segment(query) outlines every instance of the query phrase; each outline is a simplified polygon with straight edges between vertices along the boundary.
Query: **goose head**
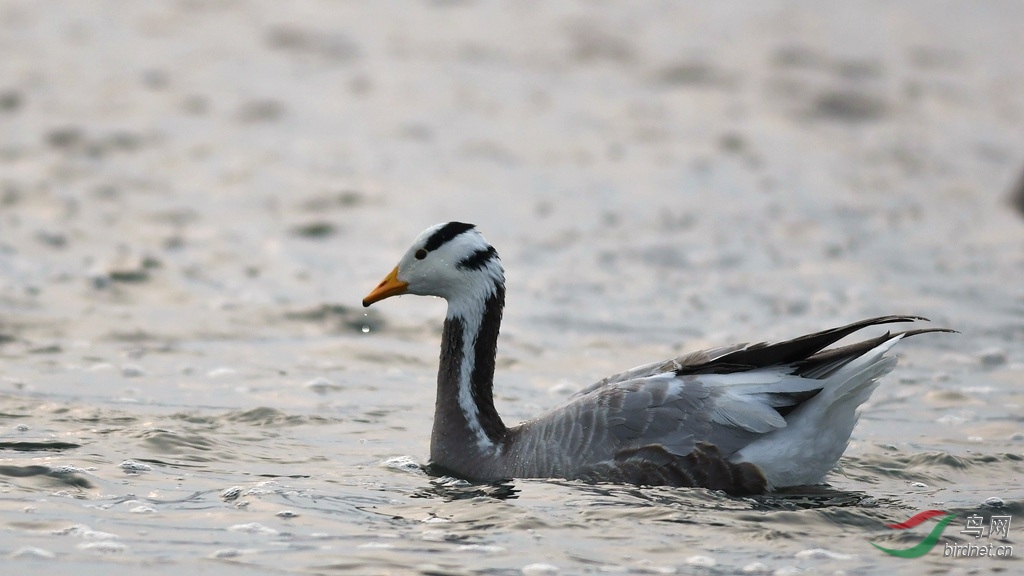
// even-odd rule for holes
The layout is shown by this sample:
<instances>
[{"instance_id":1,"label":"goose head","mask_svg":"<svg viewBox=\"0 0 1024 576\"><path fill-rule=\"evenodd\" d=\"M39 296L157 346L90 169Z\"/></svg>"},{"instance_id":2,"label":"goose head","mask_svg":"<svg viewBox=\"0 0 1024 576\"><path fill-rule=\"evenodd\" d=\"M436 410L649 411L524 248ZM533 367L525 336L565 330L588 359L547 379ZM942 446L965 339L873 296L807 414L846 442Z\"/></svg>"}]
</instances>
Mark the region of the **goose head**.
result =
<instances>
[{"instance_id":1,"label":"goose head","mask_svg":"<svg viewBox=\"0 0 1024 576\"><path fill-rule=\"evenodd\" d=\"M474 225L460 222L449 222L435 225L422 232L403 256L396 267L363 300L364 307L389 297L404 294L437 296L448 300L450 309L456 304L485 300L503 288L504 280L502 267L496 251L484 238Z\"/></svg>"}]
</instances>

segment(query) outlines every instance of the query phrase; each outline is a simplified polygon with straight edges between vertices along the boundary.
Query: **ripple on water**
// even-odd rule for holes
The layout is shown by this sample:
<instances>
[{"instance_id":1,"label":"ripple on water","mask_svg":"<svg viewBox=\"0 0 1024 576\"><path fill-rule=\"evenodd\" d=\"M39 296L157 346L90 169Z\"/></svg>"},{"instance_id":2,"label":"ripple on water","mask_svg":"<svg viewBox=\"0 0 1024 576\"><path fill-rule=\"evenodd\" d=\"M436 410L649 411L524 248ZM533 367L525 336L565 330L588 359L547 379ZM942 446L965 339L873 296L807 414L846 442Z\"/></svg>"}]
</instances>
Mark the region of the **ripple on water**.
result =
<instances>
[{"instance_id":1,"label":"ripple on water","mask_svg":"<svg viewBox=\"0 0 1024 576\"><path fill-rule=\"evenodd\" d=\"M268 407L260 407L247 410L233 411L223 415L220 419L229 422L243 423L258 426L295 426L307 424L311 422L324 422L328 420L317 416L297 415L291 415L277 409Z\"/></svg>"},{"instance_id":2,"label":"ripple on water","mask_svg":"<svg viewBox=\"0 0 1024 576\"><path fill-rule=\"evenodd\" d=\"M425 467L418 462L411 456L404 455L388 458L381 463L383 467L413 474L424 476L427 474Z\"/></svg>"},{"instance_id":3,"label":"ripple on water","mask_svg":"<svg viewBox=\"0 0 1024 576\"><path fill-rule=\"evenodd\" d=\"M544 563L532 563L522 567L521 572L526 576L530 576L552 574L556 574L560 571L559 567L552 564Z\"/></svg>"},{"instance_id":4,"label":"ripple on water","mask_svg":"<svg viewBox=\"0 0 1024 576\"><path fill-rule=\"evenodd\" d=\"M945 452L931 452L908 454L887 452L844 457L842 464L843 475L864 485L876 485L886 481L897 480L920 488L941 487L954 483L973 482L981 475L991 478L1004 478L1008 481L1019 476L1023 459L1020 455L1010 453L990 454L969 453L963 457Z\"/></svg>"},{"instance_id":5,"label":"ripple on water","mask_svg":"<svg viewBox=\"0 0 1024 576\"><path fill-rule=\"evenodd\" d=\"M232 501L237 499L241 496L243 492L243 488L240 486L233 486L226 489L221 492L220 498L226 501Z\"/></svg>"},{"instance_id":6,"label":"ripple on water","mask_svg":"<svg viewBox=\"0 0 1024 576\"><path fill-rule=\"evenodd\" d=\"M209 557L214 559L235 558L241 555L243 551L236 549L223 549L217 550L211 553Z\"/></svg>"},{"instance_id":7,"label":"ripple on water","mask_svg":"<svg viewBox=\"0 0 1024 576\"><path fill-rule=\"evenodd\" d=\"M998 509L1005 507L1006 505L1005 501L1001 498L993 496L986 499L982 505L987 508L991 508Z\"/></svg>"},{"instance_id":8,"label":"ripple on water","mask_svg":"<svg viewBox=\"0 0 1024 576\"><path fill-rule=\"evenodd\" d=\"M709 556L701 555L694 555L686 558L685 563L690 566L709 568L715 567L717 563L715 559Z\"/></svg>"},{"instance_id":9,"label":"ripple on water","mask_svg":"<svg viewBox=\"0 0 1024 576\"><path fill-rule=\"evenodd\" d=\"M439 499L445 501L457 501L485 497L499 500L514 499L518 497L519 491L513 482L475 483L448 476L432 479L429 487L418 489L412 493L412 498Z\"/></svg>"},{"instance_id":10,"label":"ripple on water","mask_svg":"<svg viewBox=\"0 0 1024 576\"><path fill-rule=\"evenodd\" d=\"M154 454L165 455L173 455L176 459L191 462L206 462L232 458L229 450L214 451L221 444L208 433L188 432L179 432L162 429L148 429L138 434L144 446Z\"/></svg>"},{"instance_id":11,"label":"ripple on water","mask_svg":"<svg viewBox=\"0 0 1024 576\"><path fill-rule=\"evenodd\" d=\"M332 392L336 392L344 390L343 386L339 385L324 377L318 377L304 383L303 387L313 392L321 395L325 395Z\"/></svg>"},{"instance_id":12,"label":"ripple on water","mask_svg":"<svg viewBox=\"0 0 1024 576\"><path fill-rule=\"evenodd\" d=\"M67 527L50 531L50 533L56 536L72 536L81 538L87 540L113 540L118 538L117 534L94 530L87 525L81 524L76 524Z\"/></svg>"},{"instance_id":13,"label":"ripple on water","mask_svg":"<svg viewBox=\"0 0 1024 576\"><path fill-rule=\"evenodd\" d=\"M125 552L128 550L128 546L122 543L109 541L98 541L94 542L84 542L77 545L77 548L81 550L105 554L120 554Z\"/></svg>"},{"instance_id":14,"label":"ripple on water","mask_svg":"<svg viewBox=\"0 0 1024 576\"><path fill-rule=\"evenodd\" d=\"M821 548L814 548L799 551L794 556L798 559L831 560L850 560L856 557L853 555L840 553Z\"/></svg>"},{"instance_id":15,"label":"ripple on water","mask_svg":"<svg viewBox=\"0 0 1024 576\"><path fill-rule=\"evenodd\" d=\"M233 532L239 532L251 534L257 534L271 536L279 534L277 530L256 522L249 523L237 524L228 527L227 530Z\"/></svg>"},{"instance_id":16,"label":"ripple on water","mask_svg":"<svg viewBox=\"0 0 1024 576\"><path fill-rule=\"evenodd\" d=\"M15 478L35 479L44 481L44 486L49 487L56 483L61 486L69 486L81 489L89 489L94 487L88 479L78 475L86 472L83 469L69 465L53 467L38 465L21 466L13 465L0 465L0 476Z\"/></svg>"},{"instance_id":17,"label":"ripple on water","mask_svg":"<svg viewBox=\"0 0 1024 576\"><path fill-rule=\"evenodd\" d=\"M152 467L150 465L134 461L135 460L125 460L118 465L118 467L127 472L139 472L152 471Z\"/></svg>"}]
</instances>

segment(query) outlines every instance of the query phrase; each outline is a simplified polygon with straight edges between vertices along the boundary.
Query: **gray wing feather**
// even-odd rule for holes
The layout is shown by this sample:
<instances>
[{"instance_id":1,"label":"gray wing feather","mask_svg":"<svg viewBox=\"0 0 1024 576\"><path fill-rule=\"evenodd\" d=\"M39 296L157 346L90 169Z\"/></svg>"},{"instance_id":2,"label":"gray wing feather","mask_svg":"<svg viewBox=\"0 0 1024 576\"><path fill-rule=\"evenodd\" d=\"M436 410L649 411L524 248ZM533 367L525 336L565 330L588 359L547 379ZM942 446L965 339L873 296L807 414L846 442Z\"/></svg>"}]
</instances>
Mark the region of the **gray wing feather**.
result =
<instances>
[{"instance_id":1,"label":"gray wing feather","mask_svg":"<svg viewBox=\"0 0 1024 576\"><path fill-rule=\"evenodd\" d=\"M768 390L777 389L781 392L806 391L815 382L796 378L769 383L771 374L760 379L747 373L742 381L735 375L701 375L677 376L674 370L635 378L625 378L625 374L646 374L658 368L678 364L681 359L639 367L605 381L571 397L566 403L524 425L533 431L524 435L536 444L520 447L531 454L534 466L542 463L551 473L572 477L575 470L612 459L624 451L651 445L658 445L671 455L687 456L702 442L715 445L723 457L727 457L763 434L786 426L785 420L774 407L786 403ZM736 347L711 350L712 354L724 354Z\"/></svg>"},{"instance_id":2,"label":"gray wing feather","mask_svg":"<svg viewBox=\"0 0 1024 576\"><path fill-rule=\"evenodd\" d=\"M758 397L745 397L728 394L722 394L712 410L711 421L716 424L733 427L761 434L786 426L784 418L770 405L765 403Z\"/></svg>"},{"instance_id":3,"label":"gray wing feather","mask_svg":"<svg viewBox=\"0 0 1024 576\"><path fill-rule=\"evenodd\" d=\"M748 396L731 391L727 380L708 375L677 376L673 370L665 373L605 383L587 393L576 394L564 404L515 429L516 440L510 444L511 475L523 477L543 476L653 484L714 487L739 493L762 491L765 478L753 465L730 462L729 457L763 433L786 424L782 417L758 397L771 395L762 391L763 383L757 380Z\"/></svg>"},{"instance_id":4,"label":"gray wing feather","mask_svg":"<svg viewBox=\"0 0 1024 576\"><path fill-rule=\"evenodd\" d=\"M705 364L727 354L745 348L749 344L738 344L699 351L675 358L642 365L620 373L605 378L577 392L574 396L583 396L608 385L655 376L669 372L676 372L687 367Z\"/></svg>"}]
</instances>

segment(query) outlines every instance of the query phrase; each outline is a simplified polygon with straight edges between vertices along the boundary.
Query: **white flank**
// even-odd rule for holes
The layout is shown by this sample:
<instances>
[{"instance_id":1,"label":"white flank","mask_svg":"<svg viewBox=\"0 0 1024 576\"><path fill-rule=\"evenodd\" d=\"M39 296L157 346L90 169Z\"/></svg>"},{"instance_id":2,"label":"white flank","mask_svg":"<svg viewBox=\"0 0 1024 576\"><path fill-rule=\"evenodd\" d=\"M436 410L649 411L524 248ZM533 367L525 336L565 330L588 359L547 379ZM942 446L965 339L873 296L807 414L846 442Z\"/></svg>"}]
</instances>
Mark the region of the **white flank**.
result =
<instances>
[{"instance_id":1,"label":"white flank","mask_svg":"<svg viewBox=\"0 0 1024 576\"><path fill-rule=\"evenodd\" d=\"M823 381L823 390L791 413L787 418L786 426L763 435L734 454L730 459L735 462L748 462L758 465L764 472L770 487L814 484L821 481L837 462L848 445L852 431L858 419L857 408L866 401L878 383L878 379L893 370L897 358L884 355L903 335L896 335L843 367Z\"/></svg>"}]
</instances>

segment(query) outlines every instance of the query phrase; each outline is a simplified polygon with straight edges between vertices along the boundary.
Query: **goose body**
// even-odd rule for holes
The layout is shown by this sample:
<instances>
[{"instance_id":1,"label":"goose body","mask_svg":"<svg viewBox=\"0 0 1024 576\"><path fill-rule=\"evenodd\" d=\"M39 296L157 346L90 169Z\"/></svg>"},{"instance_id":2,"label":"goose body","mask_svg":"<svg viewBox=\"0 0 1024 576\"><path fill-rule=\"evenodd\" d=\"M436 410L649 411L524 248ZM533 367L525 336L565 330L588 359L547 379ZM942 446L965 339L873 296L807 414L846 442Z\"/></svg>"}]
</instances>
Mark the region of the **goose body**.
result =
<instances>
[{"instance_id":1,"label":"goose body","mask_svg":"<svg viewBox=\"0 0 1024 576\"><path fill-rule=\"evenodd\" d=\"M485 481L513 478L558 478L654 485L698 486L740 494L761 493L774 488L820 483L845 451L857 418L857 410L897 361L886 353L903 337L943 329L924 329L884 335L839 348L825 348L866 326L923 319L911 316L884 316L774 344L743 344L712 349L638 367L596 382L535 419L507 428L494 408L492 392L496 347L505 296L504 273L496 251L471 224L448 222L423 231L390 274L363 301L364 306L398 294L434 295L447 299L448 307L443 329L431 445L431 463L463 478Z\"/></svg>"}]
</instances>

